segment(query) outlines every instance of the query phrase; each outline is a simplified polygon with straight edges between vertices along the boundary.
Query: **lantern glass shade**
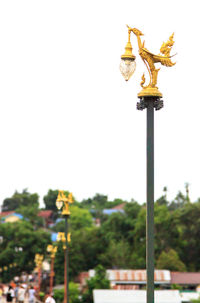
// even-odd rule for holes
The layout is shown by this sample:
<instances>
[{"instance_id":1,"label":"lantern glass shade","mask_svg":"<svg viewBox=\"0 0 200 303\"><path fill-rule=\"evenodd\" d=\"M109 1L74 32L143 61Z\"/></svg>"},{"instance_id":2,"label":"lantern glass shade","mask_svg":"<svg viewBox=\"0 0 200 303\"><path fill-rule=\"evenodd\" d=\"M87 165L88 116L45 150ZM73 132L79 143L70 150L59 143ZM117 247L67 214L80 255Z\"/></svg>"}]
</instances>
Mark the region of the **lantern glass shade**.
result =
<instances>
[{"instance_id":1,"label":"lantern glass shade","mask_svg":"<svg viewBox=\"0 0 200 303\"><path fill-rule=\"evenodd\" d=\"M128 81L130 79L134 72L136 68L136 64L135 60L131 59L121 59L120 66L120 71L125 80Z\"/></svg>"},{"instance_id":2,"label":"lantern glass shade","mask_svg":"<svg viewBox=\"0 0 200 303\"><path fill-rule=\"evenodd\" d=\"M51 252L52 250L52 245L48 245L47 248L47 252Z\"/></svg>"},{"instance_id":3,"label":"lantern glass shade","mask_svg":"<svg viewBox=\"0 0 200 303\"><path fill-rule=\"evenodd\" d=\"M59 210L61 209L63 205L63 201L56 200L56 205Z\"/></svg>"},{"instance_id":4,"label":"lantern glass shade","mask_svg":"<svg viewBox=\"0 0 200 303\"><path fill-rule=\"evenodd\" d=\"M57 237L57 241L61 241L61 234L62 233L58 232Z\"/></svg>"}]
</instances>

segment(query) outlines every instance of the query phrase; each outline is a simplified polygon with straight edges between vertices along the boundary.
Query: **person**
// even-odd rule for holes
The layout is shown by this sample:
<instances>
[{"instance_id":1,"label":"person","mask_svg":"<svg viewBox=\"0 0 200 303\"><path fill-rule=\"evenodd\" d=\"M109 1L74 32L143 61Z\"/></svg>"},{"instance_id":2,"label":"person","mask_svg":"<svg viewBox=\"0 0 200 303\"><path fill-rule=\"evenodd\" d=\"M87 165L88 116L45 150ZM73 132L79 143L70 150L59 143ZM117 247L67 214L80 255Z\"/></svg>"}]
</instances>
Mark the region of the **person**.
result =
<instances>
[{"instance_id":1,"label":"person","mask_svg":"<svg viewBox=\"0 0 200 303\"><path fill-rule=\"evenodd\" d=\"M50 294L47 294L47 296L45 302L46 303L56 303L55 299L53 298L52 294L48 293Z\"/></svg>"},{"instance_id":2,"label":"person","mask_svg":"<svg viewBox=\"0 0 200 303\"><path fill-rule=\"evenodd\" d=\"M1 285L0 287L0 303L2 302L3 293L3 289Z\"/></svg>"},{"instance_id":3,"label":"person","mask_svg":"<svg viewBox=\"0 0 200 303\"><path fill-rule=\"evenodd\" d=\"M23 285L20 285L18 292L18 302L20 303L24 303L25 295L25 287L24 289Z\"/></svg>"},{"instance_id":4,"label":"person","mask_svg":"<svg viewBox=\"0 0 200 303\"><path fill-rule=\"evenodd\" d=\"M28 299L29 303L34 303L35 299L35 290L31 284L30 290L29 288L28 293Z\"/></svg>"},{"instance_id":5,"label":"person","mask_svg":"<svg viewBox=\"0 0 200 303\"><path fill-rule=\"evenodd\" d=\"M19 285L17 284L14 290L15 298L15 303L18 303L18 295Z\"/></svg>"},{"instance_id":6,"label":"person","mask_svg":"<svg viewBox=\"0 0 200 303\"><path fill-rule=\"evenodd\" d=\"M11 285L10 285L6 294L6 301L8 302L12 302L14 297L14 291Z\"/></svg>"}]
</instances>

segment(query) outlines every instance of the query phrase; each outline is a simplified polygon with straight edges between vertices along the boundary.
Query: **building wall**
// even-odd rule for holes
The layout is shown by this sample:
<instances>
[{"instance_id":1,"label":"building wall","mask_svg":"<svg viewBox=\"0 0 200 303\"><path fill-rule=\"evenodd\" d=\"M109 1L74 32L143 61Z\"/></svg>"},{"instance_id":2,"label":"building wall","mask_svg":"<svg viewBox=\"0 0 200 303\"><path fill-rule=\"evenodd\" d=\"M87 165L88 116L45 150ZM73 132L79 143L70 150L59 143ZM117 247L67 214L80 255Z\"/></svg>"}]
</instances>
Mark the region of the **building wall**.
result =
<instances>
[{"instance_id":1,"label":"building wall","mask_svg":"<svg viewBox=\"0 0 200 303\"><path fill-rule=\"evenodd\" d=\"M10 222L11 223L19 221L21 219L19 217L12 215L10 216L4 219L6 220L3 222L7 222L5 223Z\"/></svg>"}]
</instances>

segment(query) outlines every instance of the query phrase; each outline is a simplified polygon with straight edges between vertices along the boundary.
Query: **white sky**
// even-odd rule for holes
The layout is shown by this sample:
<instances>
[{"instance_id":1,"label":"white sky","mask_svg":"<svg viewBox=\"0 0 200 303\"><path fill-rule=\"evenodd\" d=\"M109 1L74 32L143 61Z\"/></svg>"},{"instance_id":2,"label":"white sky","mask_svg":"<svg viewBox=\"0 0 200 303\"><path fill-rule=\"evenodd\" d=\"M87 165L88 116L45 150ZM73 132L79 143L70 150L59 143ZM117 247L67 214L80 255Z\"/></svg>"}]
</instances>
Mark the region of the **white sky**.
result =
<instances>
[{"instance_id":1,"label":"white sky","mask_svg":"<svg viewBox=\"0 0 200 303\"><path fill-rule=\"evenodd\" d=\"M146 112L136 111L137 94L140 90L141 77L146 68L138 54L136 37L132 37L133 52L137 57L137 68L129 83L125 82L119 71L120 57L127 41L127 32L126 23L143 31L147 49L157 54L163 41L167 41L170 35L175 31L175 43L171 53L178 53L175 59L176 66L169 68L162 66L158 76L158 88L163 94L165 108L155 113L155 198L161 196L164 185L168 187L170 200L180 191L184 191L185 182L190 183L190 196L194 202L200 195L199 179L200 169L200 151L199 128L200 105L199 88L199 52L200 48L199 29L199 0L175 1L83 0L74 1L50 0L0 0L0 132L1 138L0 161L0 201L27 187L30 192L38 192L42 199L49 189L64 189L72 191L78 200L91 197L98 193L106 194L110 198L134 199L141 203L145 201L146 191Z\"/></svg>"}]
</instances>

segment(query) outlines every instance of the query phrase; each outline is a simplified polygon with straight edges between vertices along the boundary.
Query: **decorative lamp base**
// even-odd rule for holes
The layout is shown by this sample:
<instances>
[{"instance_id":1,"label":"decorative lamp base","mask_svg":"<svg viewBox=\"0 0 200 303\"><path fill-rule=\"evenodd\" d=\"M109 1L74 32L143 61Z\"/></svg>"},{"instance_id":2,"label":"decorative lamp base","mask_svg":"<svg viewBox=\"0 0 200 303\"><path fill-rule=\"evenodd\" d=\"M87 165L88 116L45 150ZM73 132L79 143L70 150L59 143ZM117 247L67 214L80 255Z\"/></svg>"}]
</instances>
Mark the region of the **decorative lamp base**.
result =
<instances>
[{"instance_id":1,"label":"decorative lamp base","mask_svg":"<svg viewBox=\"0 0 200 303\"><path fill-rule=\"evenodd\" d=\"M139 110L143 110L148 107L149 103L149 101L153 101L154 105L154 107L156 110L160 110L164 105L163 100L160 100L160 97L155 97L155 96L153 97L147 96L145 97L139 97L140 101L138 102L137 103L137 109Z\"/></svg>"},{"instance_id":2,"label":"decorative lamp base","mask_svg":"<svg viewBox=\"0 0 200 303\"><path fill-rule=\"evenodd\" d=\"M157 87L144 87L140 93L138 93L138 97L140 98L141 97L157 97L162 98L162 94L158 89Z\"/></svg>"}]
</instances>

